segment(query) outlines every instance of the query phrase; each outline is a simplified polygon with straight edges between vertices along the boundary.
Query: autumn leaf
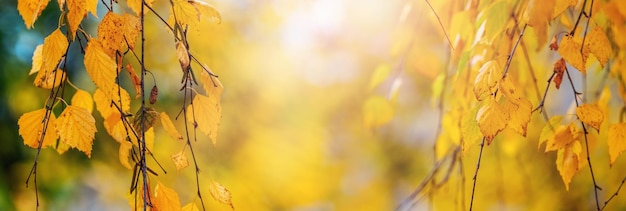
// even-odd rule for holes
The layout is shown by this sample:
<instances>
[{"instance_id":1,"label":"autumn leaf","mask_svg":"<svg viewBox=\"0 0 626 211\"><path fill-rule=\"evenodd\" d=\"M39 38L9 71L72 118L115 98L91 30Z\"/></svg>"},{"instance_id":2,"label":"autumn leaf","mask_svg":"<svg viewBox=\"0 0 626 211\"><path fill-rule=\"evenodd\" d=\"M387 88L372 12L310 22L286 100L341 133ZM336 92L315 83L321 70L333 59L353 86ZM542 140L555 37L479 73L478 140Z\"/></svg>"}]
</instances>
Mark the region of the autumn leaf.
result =
<instances>
[{"instance_id":1,"label":"autumn leaf","mask_svg":"<svg viewBox=\"0 0 626 211\"><path fill-rule=\"evenodd\" d=\"M197 94L194 98L193 102L188 106L187 111L187 116L188 120L192 123L197 122L197 126L204 134L209 136L214 145L216 144L217 138L217 134L220 123L222 109L219 101L219 97L215 96L206 96Z\"/></svg>"},{"instance_id":2,"label":"autumn leaf","mask_svg":"<svg viewBox=\"0 0 626 211\"><path fill-rule=\"evenodd\" d=\"M568 144L563 148L558 151L557 156L556 162L557 168L561 176L567 190L569 190L569 185L573 176L578 172L579 168L579 164L580 154L582 150L581 145L579 141L575 141Z\"/></svg>"},{"instance_id":3,"label":"autumn leaf","mask_svg":"<svg viewBox=\"0 0 626 211\"><path fill-rule=\"evenodd\" d=\"M109 11L104 17L98 28L98 36L101 41L103 49L110 57L114 56L114 51L123 51L127 47L133 49L135 44L136 39L141 29L140 21L138 17L128 14L120 15Z\"/></svg>"},{"instance_id":4,"label":"autumn leaf","mask_svg":"<svg viewBox=\"0 0 626 211\"><path fill-rule=\"evenodd\" d=\"M608 133L607 141L609 149L610 161L610 165L612 166L616 160L618 156L620 156L626 148L626 123L619 123L610 126Z\"/></svg>"},{"instance_id":5,"label":"autumn leaf","mask_svg":"<svg viewBox=\"0 0 626 211\"><path fill-rule=\"evenodd\" d=\"M85 51L84 62L86 70L88 74L93 81L104 94L110 98L117 94L115 78L117 77L117 65L113 59L105 52L101 43L97 38L90 39Z\"/></svg>"},{"instance_id":6,"label":"autumn leaf","mask_svg":"<svg viewBox=\"0 0 626 211\"><path fill-rule=\"evenodd\" d=\"M159 114L155 109L150 107L146 107L145 109L139 109L134 116L132 123L133 126L135 130L139 133L141 133L141 131L146 131L151 128L156 124L156 119L158 118ZM141 130L141 129L143 125L143 130Z\"/></svg>"},{"instance_id":7,"label":"autumn leaf","mask_svg":"<svg viewBox=\"0 0 626 211\"><path fill-rule=\"evenodd\" d=\"M119 88L119 96L116 91L115 95L111 96L107 95L100 89L95 90L93 98L96 104L96 108L99 112L103 118L107 118L113 113L119 113L118 106L125 113L129 112L131 99L127 91L120 87L113 89L116 90Z\"/></svg>"},{"instance_id":8,"label":"autumn leaf","mask_svg":"<svg viewBox=\"0 0 626 211\"><path fill-rule=\"evenodd\" d=\"M83 90L78 89L74 95L71 100L71 103L72 105L82 107L86 109L91 113L93 112L93 100L90 94L87 92Z\"/></svg>"},{"instance_id":9,"label":"autumn leaf","mask_svg":"<svg viewBox=\"0 0 626 211\"><path fill-rule=\"evenodd\" d=\"M521 93L517 90L517 88L513 83L511 79L511 77L504 77L499 83L499 88L498 90L502 92L507 98L518 100L516 99L521 99L522 97Z\"/></svg>"},{"instance_id":10,"label":"autumn leaf","mask_svg":"<svg viewBox=\"0 0 626 211\"><path fill-rule=\"evenodd\" d=\"M598 106L594 104L584 104L576 108L576 113L579 119L584 123L589 125L597 130L600 130L600 127L604 119L604 116L602 112Z\"/></svg>"},{"instance_id":11,"label":"autumn leaf","mask_svg":"<svg viewBox=\"0 0 626 211\"><path fill-rule=\"evenodd\" d=\"M556 115L551 117L548 122L543 128L539 138L538 145L539 148L543 142L550 142L550 140L554 139L555 134L556 130L564 126L560 126L563 118L564 117Z\"/></svg>"},{"instance_id":12,"label":"autumn leaf","mask_svg":"<svg viewBox=\"0 0 626 211\"><path fill-rule=\"evenodd\" d=\"M196 28L203 19L210 23L221 23L221 17L218 11L211 5L202 1L196 0L173 0L173 8L167 23L174 24L174 19L182 26L189 25Z\"/></svg>"},{"instance_id":13,"label":"autumn leaf","mask_svg":"<svg viewBox=\"0 0 626 211\"><path fill-rule=\"evenodd\" d=\"M60 69L58 69L54 71L43 72L45 71L40 71L37 76L33 84L38 87L46 89L51 89L60 85L65 82L66 78L66 73Z\"/></svg>"},{"instance_id":14,"label":"autumn leaf","mask_svg":"<svg viewBox=\"0 0 626 211\"><path fill-rule=\"evenodd\" d=\"M483 107L478 110L476 118L479 127L486 140L488 145L489 145L497 134L505 128L510 120L510 113L506 112L504 108L494 100L490 99Z\"/></svg>"},{"instance_id":15,"label":"autumn leaf","mask_svg":"<svg viewBox=\"0 0 626 211\"><path fill-rule=\"evenodd\" d=\"M498 84L502 77L500 66L496 60L492 60L485 63L480 69L478 74L475 79L473 91L477 99L480 100L484 99L485 94L492 94L498 89Z\"/></svg>"},{"instance_id":16,"label":"autumn leaf","mask_svg":"<svg viewBox=\"0 0 626 211\"><path fill-rule=\"evenodd\" d=\"M577 129L575 124L574 123L570 123L567 127L560 127L554 132L554 136L553 138L548 140L546 144L545 152L553 151L562 149L563 148L574 141L575 141L575 137Z\"/></svg>"},{"instance_id":17,"label":"autumn leaf","mask_svg":"<svg viewBox=\"0 0 626 211\"><path fill-rule=\"evenodd\" d=\"M122 141L121 143L120 141L119 154L119 158L121 165L130 170L134 169L133 168L129 161L129 157L132 156L130 153L133 146L133 144L127 141Z\"/></svg>"},{"instance_id":18,"label":"autumn leaf","mask_svg":"<svg viewBox=\"0 0 626 211\"><path fill-rule=\"evenodd\" d=\"M510 8L509 2L505 1L494 1L485 11L482 16L481 20L484 19L485 23L485 37L490 44L498 34L499 35L505 28L505 25L509 18Z\"/></svg>"},{"instance_id":19,"label":"autumn leaf","mask_svg":"<svg viewBox=\"0 0 626 211\"><path fill-rule=\"evenodd\" d=\"M172 211L181 210L181 205L178 194L172 189L166 186L159 181L155 188L154 193L153 205L156 210L168 211Z\"/></svg>"},{"instance_id":20,"label":"autumn leaf","mask_svg":"<svg viewBox=\"0 0 626 211\"><path fill-rule=\"evenodd\" d=\"M537 37L538 46L544 46L547 40L547 30L548 24L552 17L554 10L555 4L555 0L530 0L527 5L524 17L526 18L526 21L529 26L534 28L535 33Z\"/></svg>"},{"instance_id":21,"label":"autumn leaf","mask_svg":"<svg viewBox=\"0 0 626 211\"><path fill-rule=\"evenodd\" d=\"M583 75L586 75L586 63L588 56L589 52L589 48L582 48L582 44L582 42L579 38L575 38L569 35L564 35L560 43L558 51L561 56L568 62L577 69L583 73Z\"/></svg>"},{"instance_id":22,"label":"autumn leaf","mask_svg":"<svg viewBox=\"0 0 626 211\"><path fill-rule=\"evenodd\" d=\"M594 27L587 35L585 42L585 47L589 49L590 53L594 54L598 60L602 68L607 63L611 54L612 50L611 43L605 33L601 27Z\"/></svg>"},{"instance_id":23,"label":"autumn leaf","mask_svg":"<svg viewBox=\"0 0 626 211\"><path fill-rule=\"evenodd\" d=\"M84 17L86 16L87 12L87 3L88 1L84 0L67 0L66 4L68 8L67 19L69 25L70 33L70 37L73 37L77 30ZM94 1L92 0L88 0L90 1Z\"/></svg>"},{"instance_id":24,"label":"autumn leaf","mask_svg":"<svg viewBox=\"0 0 626 211\"><path fill-rule=\"evenodd\" d=\"M108 117L104 119L104 127L108 134L115 140L120 143L125 142L128 135L132 133L131 129L129 129L125 128L125 125L120 116L121 116L119 112L112 112Z\"/></svg>"},{"instance_id":25,"label":"autumn leaf","mask_svg":"<svg viewBox=\"0 0 626 211\"><path fill-rule=\"evenodd\" d=\"M183 169L189 165L188 159L184 153L184 151L181 151L177 153L172 155L171 158L177 170L179 171Z\"/></svg>"},{"instance_id":26,"label":"autumn leaf","mask_svg":"<svg viewBox=\"0 0 626 211\"><path fill-rule=\"evenodd\" d=\"M174 125L170 118L165 112L161 112L160 114L161 122L166 132L174 139L182 141L183 139L183 137L178 131Z\"/></svg>"},{"instance_id":27,"label":"autumn leaf","mask_svg":"<svg viewBox=\"0 0 626 211\"><path fill-rule=\"evenodd\" d=\"M177 41L176 44L176 52L178 59L179 62L181 66L182 70L187 70L187 69L189 66L190 61L189 56L190 58L189 53L186 47L182 41Z\"/></svg>"},{"instance_id":28,"label":"autumn leaf","mask_svg":"<svg viewBox=\"0 0 626 211\"><path fill-rule=\"evenodd\" d=\"M385 63L379 65L375 68L370 80L369 85L369 89L373 89L379 85L385 80L386 80L389 75L391 71L391 68L389 64Z\"/></svg>"},{"instance_id":29,"label":"autumn leaf","mask_svg":"<svg viewBox=\"0 0 626 211\"><path fill-rule=\"evenodd\" d=\"M57 66L65 54L69 45L68 41L65 35L58 28L45 38L42 49L42 60L41 67L36 77L36 82L39 78L39 80L45 81L43 78L48 76L53 70L57 70Z\"/></svg>"},{"instance_id":30,"label":"autumn leaf","mask_svg":"<svg viewBox=\"0 0 626 211\"><path fill-rule=\"evenodd\" d=\"M462 145L462 152L465 153L482 138L482 134L477 122L476 118L478 111L481 107L480 105L475 105L470 110L463 113L461 123Z\"/></svg>"},{"instance_id":31,"label":"autumn leaf","mask_svg":"<svg viewBox=\"0 0 626 211\"><path fill-rule=\"evenodd\" d=\"M224 186L219 183L215 181L211 181L211 182L209 186L209 190L211 194L212 197L219 202L230 206L233 210L235 208L234 207L231 200L232 197L230 191L224 187Z\"/></svg>"},{"instance_id":32,"label":"autumn leaf","mask_svg":"<svg viewBox=\"0 0 626 211\"><path fill-rule=\"evenodd\" d=\"M46 113L46 109L39 109L23 114L18 120L18 124L19 128L18 132L22 137L24 141L24 144L33 148L38 148L42 133L44 125L43 121ZM58 138L58 133L54 130L56 119L55 115L51 112L49 116L48 122L45 134L41 147L44 148L48 146L52 146Z\"/></svg>"},{"instance_id":33,"label":"autumn leaf","mask_svg":"<svg viewBox=\"0 0 626 211\"><path fill-rule=\"evenodd\" d=\"M554 63L554 67L553 70L555 74L553 81L555 85L556 89L559 89L562 82L562 81L566 67L565 59L561 58Z\"/></svg>"},{"instance_id":34,"label":"autumn leaf","mask_svg":"<svg viewBox=\"0 0 626 211\"><path fill-rule=\"evenodd\" d=\"M96 131L95 120L94 118L88 110L82 107L68 105L58 118L55 125L61 141L69 145L70 147L75 148L85 153L89 157L91 157L91 153L94 136Z\"/></svg>"},{"instance_id":35,"label":"autumn leaf","mask_svg":"<svg viewBox=\"0 0 626 211\"><path fill-rule=\"evenodd\" d=\"M30 72L29 70L29 75L39 72L40 69L43 63L42 55L43 51L42 52L43 46L43 44L41 44L36 47L32 57L32 64Z\"/></svg>"},{"instance_id":36,"label":"autumn leaf","mask_svg":"<svg viewBox=\"0 0 626 211\"><path fill-rule=\"evenodd\" d=\"M18 0L17 5L18 11L22 17L27 28L27 29L31 29L33 27L34 23L41 14L48 4L50 0Z\"/></svg>"},{"instance_id":37,"label":"autumn leaf","mask_svg":"<svg viewBox=\"0 0 626 211\"><path fill-rule=\"evenodd\" d=\"M366 128L374 128L386 124L392 120L394 113L394 109L391 103L385 98L381 96L370 96L365 102L362 109L363 115L363 122Z\"/></svg>"},{"instance_id":38,"label":"autumn leaf","mask_svg":"<svg viewBox=\"0 0 626 211\"><path fill-rule=\"evenodd\" d=\"M129 74L130 78L133 83L133 87L134 87L136 92L135 99L138 99L141 95L141 80L136 74L131 64L127 64L126 67L126 69Z\"/></svg>"},{"instance_id":39,"label":"autumn leaf","mask_svg":"<svg viewBox=\"0 0 626 211\"><path fill-rule=\"evenodd\" d=\"M532 110L532 106L531 102L527 99L523 98L518 99L512 98L514 99L507 99L506 104L512 104L516 106L504 106L506 112L510 113L510 121L507 126L509 128L513 130L522 136L526 137L527 131L527 126L530 121L531 114Z\"/></svg>"},{"instance_id":40,"label":"autumn leaf","mask_svg":"<svg viewBox=\"0 0 626 211\"><path fill-rule=\"evenodd\" d=\"M201 74L201 81L204 89L207 96L216 98L216 102L220 102L224 87L223 86L219 79L208 74L207 71L202 71Z\"/></svg>"}]
</instances>

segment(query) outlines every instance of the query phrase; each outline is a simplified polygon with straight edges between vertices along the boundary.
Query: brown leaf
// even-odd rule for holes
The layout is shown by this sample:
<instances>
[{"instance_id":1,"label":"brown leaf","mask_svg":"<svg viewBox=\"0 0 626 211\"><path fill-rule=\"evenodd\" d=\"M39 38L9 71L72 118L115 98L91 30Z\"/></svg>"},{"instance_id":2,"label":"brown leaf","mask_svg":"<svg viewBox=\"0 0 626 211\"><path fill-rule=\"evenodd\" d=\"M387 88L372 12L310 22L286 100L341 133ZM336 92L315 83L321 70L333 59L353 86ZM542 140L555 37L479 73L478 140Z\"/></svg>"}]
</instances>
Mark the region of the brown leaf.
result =
<instances>
[{"instance_id":1,"label":"brown leaf","mask_svg":"<svg viewBox=\"0 0 626 211\"><path fill-rule=\"evenodd\" d=\"M559 89L562 82L562 81L566 66L565 60L562 58L561 58L554 63L554 68L553 70L555 74L553 81L555 85L556 89Z\"/></svg>"}]
</instances>

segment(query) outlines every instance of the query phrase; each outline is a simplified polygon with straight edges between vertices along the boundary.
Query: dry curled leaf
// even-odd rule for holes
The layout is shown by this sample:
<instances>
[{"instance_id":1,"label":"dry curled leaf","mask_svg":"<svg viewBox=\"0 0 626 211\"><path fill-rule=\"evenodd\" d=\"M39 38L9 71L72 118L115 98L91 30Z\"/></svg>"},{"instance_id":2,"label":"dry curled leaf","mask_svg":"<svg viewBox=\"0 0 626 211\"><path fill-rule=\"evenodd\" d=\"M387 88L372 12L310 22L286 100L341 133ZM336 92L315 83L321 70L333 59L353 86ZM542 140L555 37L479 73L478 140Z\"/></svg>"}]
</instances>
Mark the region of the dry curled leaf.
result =
<instances>
[{"instance_id":1,"label":"dry curled leaf","mask_svg":"<svg viewBox=\"0 0 626 211\"><path fill-rule=\"evenodd\" d=\"M171 158L177 170L179 171L183 169L189 165L189 162L185 154L184 155L184 151L181 151L177 153L172 155Z\"/></svg>"},{"instance_id":2,"label":"dry curled leaf","mask_svg":"<svg viewBox=\"0 0 626 211\"><path fill-rule=\"evenodd\" d=\"M561 58L554 63L554 67L553 70L555 74L553 81L555 85L556 89L559 89L563 78L566 66L565 60L562 58Z\"/></svg>"},{"instance_id":3,"label":"dry curled leaf","mask_svg":"<svg viewBox=\"0 0 626 211\"><path fill-rule=\"evenodd\" d=\"M212 197L219 202L228 205L233 209L234 209L234 207L232 203L232 197L230 191L225 187L219 183L215 181L211 181L209 188Z\"/></svg>"},{"instance_id":4,"label":"dry curled leaf","mask_svg":"<svg viewBox=\"0 0 626 211\"><path fill-rule=\"evenodd\" d=\"M158 94L158 89L156 85L154 85L151 90L149 98L149 103L151 104L155 104L157 102Z\"/></svg>"}]
</instances>

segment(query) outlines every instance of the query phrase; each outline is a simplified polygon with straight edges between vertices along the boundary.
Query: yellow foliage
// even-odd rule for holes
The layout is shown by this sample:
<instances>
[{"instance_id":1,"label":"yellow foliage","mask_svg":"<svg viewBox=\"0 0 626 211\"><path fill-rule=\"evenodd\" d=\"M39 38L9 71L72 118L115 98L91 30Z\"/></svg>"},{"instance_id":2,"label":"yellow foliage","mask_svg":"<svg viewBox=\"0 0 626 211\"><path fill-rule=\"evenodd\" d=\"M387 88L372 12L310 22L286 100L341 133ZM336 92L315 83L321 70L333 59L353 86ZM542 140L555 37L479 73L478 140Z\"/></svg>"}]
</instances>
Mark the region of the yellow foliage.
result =
<instances>
[{"instance_id":1,"label":"yellow foliage","mask_svg":"<svg viewBox=\"0 0 626 211\"><path fill-rule=\"evenodd\" d=\"M174 211L181 210L181 205L179 197L176 191L166 186L160 182L158 182L154 190L153 207L154 210L169 211Z\"/></svg>"},{"instance_id":2,"label":"yellow foliage","mask_svg":"<svg viewBox=\"0 0 626 211\"><path fill-rule=\"evenodd\" d=\"M117 65L115 61L107 54L103 48L101 41L96 38L91 38L85 50L84 64L85 64L86 71L90 77L100 90L104 92L105 96L110 97L117 95L117 91L116 86L115 79L117 75Z\"/></svg>"},{"instance_id":3,"label":"yellow foliage","mask_svg":"<svg viewBox=\"0 0 626 211\"><path fill-rule=\"evenodd\" d=\"M180 141L183 141L183 137L178 131L168 115L164 112L161 112L159 116L161 120L161 122L166 132L173 138Z\"/></svg>"},{"instance_id":4,"label":"yellow foliage","mask_svg":"<svg viewBox=\"0 0 626 211\"><path fill-rule=\"evenodd\" d=\"M24 140L24 144L33 148L39 148L41 138L44 125L42 123L44 119L46 111L45 109L39 109L24 114L20 117L18 121L19 131L18 131ZM41 143L41 147L44 148L48 146L52 146L58 138L58 134L54 128L56 120L54 113L50 113L48 118L48 122L43 143Z\"/></svg>"},{"instance_id":5,"label":"yellow foliage","mask_svg":"<svg viewBox=\"0 0 626 211\"><path fill-rule=\"evenodd\" d=\"M502 77L502 71L500 66L496 60L492 60L485 63L480 69L476 78L474 82L474 88L473 90L477 100L483 100L486 94L493 94L498 89L498 85Z\"/></svg>"},{"instance_id":6,"label":"yellow foliage","mask_svg":"<svg viewBox=\"0 0 626 211\"><path fill-rule=\"evenodd\" d=\"M618 156L621 155L624 150L626 150L626 123L619 123L617 124L611 125L608 132L608 136L607 140L609 151L610 158L610 162L611 166L614 164Z\"/></svg>"},{"instance_id":7,"label":"yellow foliage","mask_svg":"<svg viewBox=\"0 0 626 211\"><path fill-rule=\"evenodd\" d=\"M576 112L577 115L580 120L584 123L589 125L597 130L599 130L602 123L604 119L604 115L598 106L599 105L591 104L582 104L581 106L577 107Z\"/></svg>"},{"instance_id":8,"label":"yellow foliage","mask_svg":"<svg viewBox=\"0 0 626 211\"><path fill-rule=\"evenodd\" d=\"M179 171L187 167L189 164L188 160L184 152L185 151L181 151L177 153L172 155L171 158L177 170Z\"/></svg>"},{"instance_id":9,"label":"yellow foliage","mask_svg":"<svg viewBox=\"0 0 626 211\"><path fill-rule=\"evenodd\" d=\"M93 141L96 132L95 119L88 110L82 107L74 106L71 105L66 107L64 111L59 116L55 124L58 133L61 141L73 148L76 148L85 153L89 157L91 157L91 153Z\"/></svg>"},{"instance_id":10,"label":"yellow foliage","mask_svg":"<svg viewBox=\"0 0 626 211\"><path fill-rule=\"evenodd\" d=\"M90 94L87 92L83 90L78 89L74 95L71 100L71 103L72 105L82 107L86 109L91 113L93 112L93 100Z\"/></svg>"},{"instance_id":11,"label":"yellow foliage","mask_svg":"<svg viewBox=\"0 0 626 211\"><path fill-rule=\"evenodd\" d=\"M594 27L591 31L587 33L587 36L585 42L585 47L588 48L590 53L595 55L599 62L602 67L607 63L612 52L611 43L605 33L601 27Z\"/></svg>"},{"instance_id":12,"label":"yellow foliage","mask_svg":"<svg viewBox=\"0 0 626 211\"><path fill-rule=\"evenodd\" d=\"M27 28L27 29L31 29L33 27L34 23L41 14L48 4L50 0L18 0L17 3L17 7L19 12L22 17Z\"/></svg>"},{"instance_id":13,"label":"yellow foliage","mask_svg":"<svg viewBox=\"0 0 626 211\"><path fill-rule=\"evenodd\" d=\"M500 104L491 98L489 98L488 102L481 108L477 112L476 120L480 129L486 140L488 145L489 145L497 134L505 128L510 120L510 113L503 108Z\"/></svg>"},{"instance_id":14,"label":"yellow foliage","mask_svg":"<svg viewBox=\"0 0 626 211\"><path fill-rule=\"evenodd\" d=\"M224 187L224 186L219 183L215 181L211 181L209 185L209 190L210 192L212 197L219 202L228 205L234 210L234 208L233 204L231 200L232 197L230 191Z\"/></svg>"},{"instance_id":15,"label":"yellow foliage","mask_svg":"<svg viewBox=\"0 0 626 211\"><path fill-rule=\"evenodd\" d=\"M221 111L222 109L219 101L219 97L215 95L207 97L207 96L197 94L194 98L193 102L187 108L187 120L191 123L196 123L199 130L209 137L215 145L217 141L217 133L219 128L221 117Z\"/></svg>"},{"instance_id":16,"label":"yellow foliage","mask_svg":"<svg viewBox=\"0 0 626 211\"><path fill-rule=\"evenodd\" d=\"M370 96L366 101L363 106L363 122L366 128L374 128L385 124L391 121L394 114L394 110L392 104L388 100L383 97L379 96Z\"/></svg>"},{"instance_id":17,"label":"yellow foliage","mask_svg":"<svg viewBox=\"0 0 626 211\"><path fill-rule=\"evenodd\" d=\"M565 35L560 42L558 51L561 56L569 63L574 67L583 73L583 75L586 75L586 63L588 56L589 52L589 48L582 48L582 39L577 37L575 38L569 35Z\"/></svg>"},{"instance_id":18,"label":"yellow foliage","mask_svg":"<svg viewBox=\"0 0 626 211\"><path fill-rule=\"evenodd\" d=\"M571 181L573 176L578 172L579 168L579 161L580 157L579 156L582 150L581 145L579 141L575 141L568 144L563 148L558 151L557 156L556 162L557 168L561 176L567 190L569 190L569 185Z\"/></svg>"}]
</instances>

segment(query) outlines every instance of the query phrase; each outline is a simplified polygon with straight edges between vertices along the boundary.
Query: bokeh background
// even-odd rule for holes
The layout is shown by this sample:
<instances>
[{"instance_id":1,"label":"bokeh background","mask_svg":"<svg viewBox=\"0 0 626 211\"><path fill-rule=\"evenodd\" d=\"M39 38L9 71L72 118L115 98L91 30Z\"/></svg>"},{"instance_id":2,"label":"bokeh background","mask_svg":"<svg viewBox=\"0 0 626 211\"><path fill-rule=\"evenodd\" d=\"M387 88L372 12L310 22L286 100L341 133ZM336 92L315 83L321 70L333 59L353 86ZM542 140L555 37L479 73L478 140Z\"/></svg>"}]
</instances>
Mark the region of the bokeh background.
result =
<instances>
[{"instance_id":1,"label":"bokeh background","mask_svg":"<svg viewBox=\"0 0 626 211\"><path fill-rule=\"evenodd\" d=\"M435 17L425 1L349 0L242 0L236 1L214 0L209 2L221 12L223 22L218 25L204 24L200 30L190 32L190 49L219 76L225 88L222 98L223 113L216 146L204 135L194 145L201 171L201 188L208 210L231 210L210 197L207 186L210 179L218 181L230 190L236 210L394 210L427 176L435 161L434 144L440 119L436 104L432 99L432 83L448 62L450 52L445 38ZM0 9L0 132L2 139L0 146L0 210L33 210L36 206L34 189L24 185L37 151L24 145L18 134L17 120L21 114L43 107L48 91L32 86L33 76L28 76L33 49L57 26L59 11L57 3L52 1L31 30L26 30L13 0L3 0ZM565 190L554 163L556 154L544 154L534 142L518 137L495 142L485 150L475 205L477 209L521 209L570 210L592 207L592 191L587 168L575 177L569 191ZM98 128L92 159L73 149L60 156L54 149L43 149L39 162L38 180L42 210L129 210L127 195L133 173L120 165L118 158L118 144L106 134L101 117L95 113ZM147 68L154 73L160 93L156 109L174 116L181 107L182 93L178 91L181 75L174 51L173 39L154 15L149 14L146 21ZM410 210L434 209L467 209L478 147L466 154L462 163L456 163L448 182L437 188L437 194L422 194ZM156 129L155 156L168 172L156 177L179 193L182 205L194 201L199 205L192 166L177 173L169 157L181 149L183 144L172 139L161 129ZM71 45L69 79L80 88L93 92L95 87L85 73L79 47ZM608 189L604 196L615 189L622 176L611 171L602 159L598 176L603 178ZM441 1L431 1L445 25L450 23L450 5ZM83 25L93 34L100 17L104 16L105 8L100 5L98 18L89 14ZM154 6L166 18L168 13L166 1L157 1ZM389 104L367 107L367 102L373 98L385 98ZM378 85L372 85L376 72L389 72ZM625 208L622 196L614 206ZM540 132L541 126L528 129ZM440 169L445 173L450 162ZM437 180L443 180L446 174L440 174ZM183 121L176 121L181 131Z\"/></svg>"}]
</instances>

